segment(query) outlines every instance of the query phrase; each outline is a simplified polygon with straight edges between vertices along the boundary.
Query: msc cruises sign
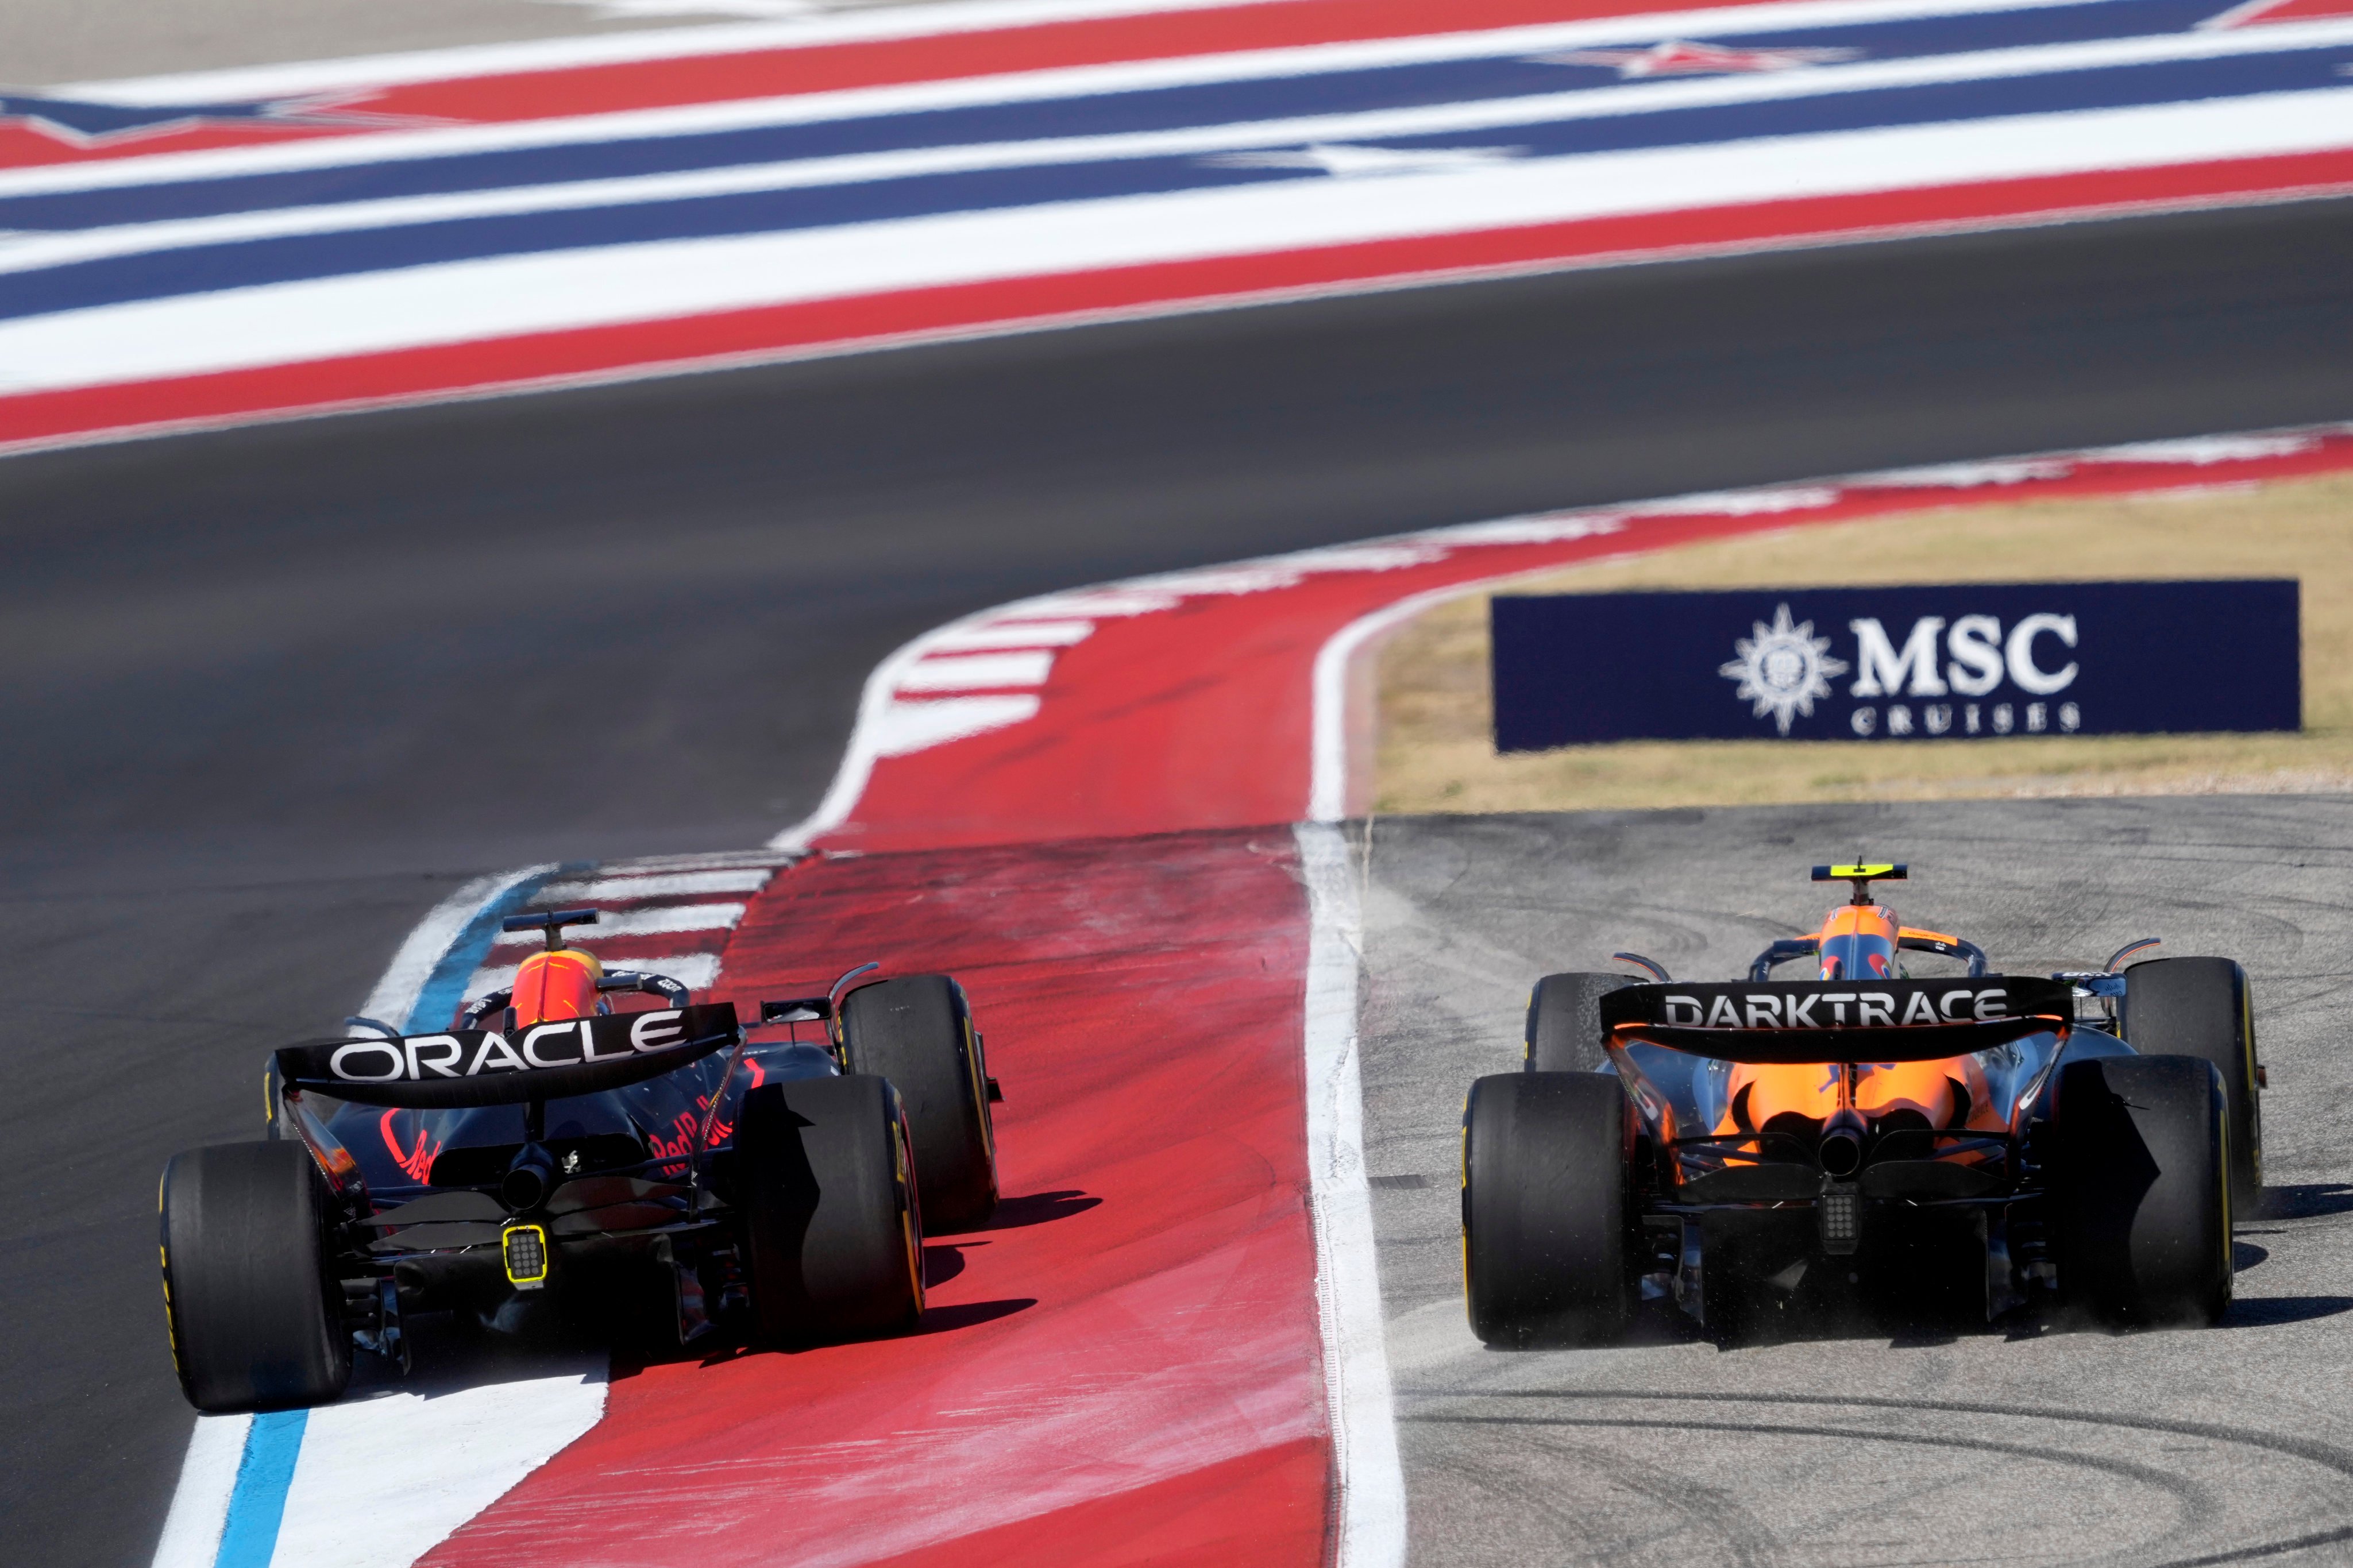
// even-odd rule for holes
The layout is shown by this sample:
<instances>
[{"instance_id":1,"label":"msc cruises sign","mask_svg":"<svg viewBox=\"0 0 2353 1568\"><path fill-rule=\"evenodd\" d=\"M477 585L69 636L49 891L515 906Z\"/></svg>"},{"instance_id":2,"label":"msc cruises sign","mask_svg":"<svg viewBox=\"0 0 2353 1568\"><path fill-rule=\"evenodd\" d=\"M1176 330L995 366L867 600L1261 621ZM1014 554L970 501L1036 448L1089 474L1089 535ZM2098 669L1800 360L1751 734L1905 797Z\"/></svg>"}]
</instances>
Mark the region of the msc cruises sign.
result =
<instances>
[{"instance_id":1,"label":"msc cruises sign","mask_svg":"<svg viewBox=\"0 0 2353 1568\"><path fill-rule=\"evenodd\" d=\"M2044 734L2295 730L2301 727L2299 596L2295 580L2023 584L1496 597L1492 613L1496 746L1506 752L1635 738L1959 739Z\"/></svg>"}]
</instances>

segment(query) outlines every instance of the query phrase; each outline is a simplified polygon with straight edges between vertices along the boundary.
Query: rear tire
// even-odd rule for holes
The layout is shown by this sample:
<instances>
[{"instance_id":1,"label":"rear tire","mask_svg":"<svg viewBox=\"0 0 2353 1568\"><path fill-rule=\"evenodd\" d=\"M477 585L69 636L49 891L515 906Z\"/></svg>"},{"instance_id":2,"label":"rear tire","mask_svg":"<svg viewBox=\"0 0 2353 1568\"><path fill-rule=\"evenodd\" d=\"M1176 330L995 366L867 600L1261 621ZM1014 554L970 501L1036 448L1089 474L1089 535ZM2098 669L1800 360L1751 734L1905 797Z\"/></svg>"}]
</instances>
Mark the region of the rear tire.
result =
<instances>
[{"instance_id":1,"label":"rear tire","mask_svg":"<svg viewBox=\"0 0 2353 1568\"><path fill-rule=\"evenodd\" d=\"M1599 1005L1602 995L1639 982L1620 973L1566 973L1542 977L1532 993L1526 1015L1525 1069L1533 1072L1592 1072L1605 1060Z\"/></svg>"},{"instance_id":2,"label":"rear tire","mask_svg":"<svg viewBox=\"0 0 2353 1568\"><path fill-rule=\"evenodd\" d=\"M1630 1157L1626 1100L1617 1079L1604 1074L1522 1073L1484 1077L1474 1082L1465 1109L1462 1203L1467 1298L1472 1331L1486 1344L1599 1343L1621 1335L1629 1315Z\"/></svg>"},{"instance_id":3,"label":"rear tire","mask_svg":"<svg viewBox=\"0 0 2353 1568\"><path fill-rule=\"evenodd\" d=\"M2149 961L2128 967L2118 1028L2126 1040L2143 1055L2199 1057L2212 1063L2221 1073L2229 1106L2233 1212L2251 1216L2260 1208L2262 1182L2260 1100L2250 987L2242 966L2224 957L2181 957Z\"/></svg>"},{"instance_id":4,"label":"rear tire","mask_svg":"<svg viewBox=\"0 0 2353 1568\"><path fill-rule=\"evenodd\" d=\"M949 976L923 975L887 980L852 991L841 1005L846 1071L888 1079L904 1101L923 1215L934 1234L977 1227L987 1220L998 1198L986 1070L964 993Z\"/></svg>"},{"instance_id":5,"label":"rear tire","mask_svg":"<svg viewBox=\"0 0 2353 1568\"><path fill-rule=\"evenodd\" d=\"M761 1337L783 1342L823 1342L904 1332L915 1327L923 1311L921 1220L899 1098L886 1080L867 1075L797 1080L754 1088L745 1097L733 1143L754 1315Z\"/></svg>"},{"instance_id":6,"label":"rear tire","mask_svg":"<svg viewBox=\"0 0 2353 1568\"><path fill-rule=\"evenodd\" d=\"M2104 1058L2067 1064L2061 1069L2054 1103L2052 1197L2062 1292L2066 1300L2107 1323L2137 1326L2211 1324L2228 1306L2232 1291L2227 1106L2218 1070L2200 1058L2174 1056Z\"/></svg>"},{"instance_id":7,"label":"rear tire","mask_svg":"<svg viewBox=\"0 0 2353 1568\"><path fill-rule=\"evenodd\" d=\"M196 1410L213 1414L297 1408L332 1401L350 1380L353 1348L328 1235L332 1200L323 1176L305 1144L290 1140L201 1148L176 1155L166 1167L160 1194L163 1265L168 1324L176 1369L185 1394Z\"/></svg>"}]
</instances>

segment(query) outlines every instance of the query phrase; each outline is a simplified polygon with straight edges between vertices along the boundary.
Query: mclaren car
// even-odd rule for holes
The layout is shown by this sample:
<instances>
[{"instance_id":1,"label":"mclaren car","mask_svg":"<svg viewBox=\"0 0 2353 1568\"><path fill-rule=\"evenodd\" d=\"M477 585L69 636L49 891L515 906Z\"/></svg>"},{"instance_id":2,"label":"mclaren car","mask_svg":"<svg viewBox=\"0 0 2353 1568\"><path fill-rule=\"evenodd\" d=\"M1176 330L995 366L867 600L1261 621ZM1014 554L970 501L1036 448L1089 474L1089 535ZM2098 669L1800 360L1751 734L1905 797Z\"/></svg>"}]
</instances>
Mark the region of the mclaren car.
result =
<instances>
[{"instance_id":1,"label":"mclaren car","mask_svg":"<svg viewBox=\"0 0 2353 1568\"><path fill-rule=\"evenodd\" d=\"M1991 973L1985 952L1959 936L1905 926L1872 889L1907 877L1901 863L1816 866L1814 879L1852 889L1813 934L1773 942L1735 982L1684 982L1640 954L1616 955L1643 973L1557 973L1535 984L1526 1016L1524 1070L1478 1079L1468 1096L1462 1131L1461 1209L1469 1315L1475 1332L1492 1345L1609 1342L1648 1300L1674 1304L1720 1338L1861 1302L1936 1298L1946 1311L2001 1317L2052 1310L2119 1326L2211 1324L2231 1300L2232 1215L2251 1213L2262 1190L2261 1067L2246 971L2227 957L2148 957L2154 938L2128 943L2098 970L2029 976ZM1936 955L1940 978L1909 973L1913 954Z\"/></svg>"}]
</instances>

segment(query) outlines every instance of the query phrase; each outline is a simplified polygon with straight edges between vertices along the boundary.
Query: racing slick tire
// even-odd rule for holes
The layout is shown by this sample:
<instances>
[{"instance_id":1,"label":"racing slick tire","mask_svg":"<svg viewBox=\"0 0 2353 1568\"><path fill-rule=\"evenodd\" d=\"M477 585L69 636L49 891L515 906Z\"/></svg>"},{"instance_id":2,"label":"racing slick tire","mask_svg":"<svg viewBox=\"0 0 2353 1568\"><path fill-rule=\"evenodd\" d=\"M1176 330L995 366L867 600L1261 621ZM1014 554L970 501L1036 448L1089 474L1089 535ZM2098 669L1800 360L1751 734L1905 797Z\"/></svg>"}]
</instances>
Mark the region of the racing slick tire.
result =
<instances>
[{"instance_id":1,"label":"racing slick tire","mask_svg":"<svg viewBox=\"0 0 2353 1568\"><path fill-rule=\"evenodd\" d=\"M904 1113L892 1085L879 1077L850 1075L764 1085L746 1094L734 1136L735 1165L754 1320L760 1337L776 1342L809 1342L880 1336L914 1329L923 1310L921 1211L913 1179Z\"/></svg>"},{"instance_id":2,"label":"racing slick tire","mask_svg":"<svg viewBox=\"0 0 2353 1568\"><path fill-rule=\"evenodd\" d=\"M1461 1200L1468 1312L1474 1333L1488 1345L1604 1343L1623 1333L1629 1314L1630 1164L1627 1104L1619 1081L1612 1076L1588 1073L1520 1073L1483 1077L1473 1082L1465 1110Z\"/></svg>"},{"instance_id":3,"label":"racing slick tire","mask_svg":"<svg viewBox=\"0 0 2353 1568\"><path fill-rule=\"evenodd\" d=\"M2212 1063L2221 1072L2229 1106L2233 1213L2252 1216L2260 1207L2262 1187L2260 1098L2250 986L2243 968L2232 959L2214 957L2180 957L2146 961L2125 971L2126 992L2118 1023L2122 1037L2143 1055L2197 1056Z\"/></svg>"},{"instance_id":4,"label":"racing slick tire","mask_svg":"<svg viewBox=\"0 0 2353 1568\"><path fill-rule=\"evenodd\" d=\"M290 1140L211 1146L180 1153L165 1168L159 1196L164 1296L175 1370L187 1400L207 1414L280 1410L323 1404L342 1394L351 1375L353 1350L329 1238L331 1199L324 1178L305 1144Z\"/></svg>"},{"instance_id":5,"label":"racing slick tire","mask_svg":"<svg viewBox=\"0 0 2353 1568\"><path fill-rule=\"evenodd\" d=\"M1604 1060L1599 1004L1604 994L1638 983L1630 977L1617 973L1566 973L1542 977L1531 994L1525 1028L1525 1069L1531 1072L1591 1072Z\"/></svg>"},{"instance_id":6,"label":"racing slick tire","mask_svg":"<svg viewBox=\"0 0 2353 1568\"><path fill-rule=\"evenodd\" d=\"M923 1217L932 1234L975 1228L987 1221L998 1198L987 1081L981 1048L962 989L947 975L920 975L882 981L853 991L843 1000L841 1019L846 1071L889 1079L905 1103Z\"/></svg>"},{"instance_id":7,"label":"racing slick tire","mask_svg":"<svg viewBox=\"0 0 2353 1568\"><path fill-rule=\"evenodd\" d=\"M2069 1303L2108 1323L2125 1326L2211 1325L2228 1306L2232 1293L2227 1105L2218 1069L2201 1058L2167 1056L2103 1058L2066 1064L2060 1071L2053 1110L2054 1147L2051 1187L2061 1291Z\"/></svg>"}]
</instances>

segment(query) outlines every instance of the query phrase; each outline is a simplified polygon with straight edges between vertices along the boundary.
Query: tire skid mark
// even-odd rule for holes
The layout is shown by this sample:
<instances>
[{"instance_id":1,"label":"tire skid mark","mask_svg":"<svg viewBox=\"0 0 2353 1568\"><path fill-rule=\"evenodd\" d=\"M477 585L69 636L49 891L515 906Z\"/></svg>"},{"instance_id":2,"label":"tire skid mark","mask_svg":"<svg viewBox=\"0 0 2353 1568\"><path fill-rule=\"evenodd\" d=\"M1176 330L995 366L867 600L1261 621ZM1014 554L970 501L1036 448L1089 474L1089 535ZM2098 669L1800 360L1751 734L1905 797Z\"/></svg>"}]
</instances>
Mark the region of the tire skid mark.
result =
<instances>
[{"instance_id":1,"label":"tire skid mark","mask_svg":"<svg viewBox=\"0 0 2353 1568\"><path fill-rule=\"evenodd\" d=\"M1473 1426L1694 1432L1727 1436L1800 1437L1885 1443L1917 1447L1978 1452L2010 1459L2024 1459L2100 1471L2170 1495L2181 1509L2183 1517L2160 1539L2176 1539L2210 1523L2216 1510L2211 1492L2197 1482L2134 1460L2036 1445L1956 1436L1903 1433L1871 1428L1629 1417L1432 1415L1409 1415L1401 1418L1407 1422ZM2083 1561L2144 1563L2145 1543L2128 1553Z\"/></svg>"},{"instance_id":2,"label":"tire skid mark","mask_svg":"<svg viewBox=\"0 0 2353 1568\"><path fill-rule=\"evenodd\" d=\"M1719 1394L1693 1391L1553 1390L1452 1390L1399 1389L1399 1399L1574 1400L1786 1405L1927 1413L2126 1429L2264 1449L2353 1478L2353 1450L2292 1436L2205 1422L2050 1407L2010 1406L1988 1403L1776 1393ZM1915 1434L1857 1427L1638 1417L1512 1415L1409 1411L1400 1415L1403 1423L1499 1427L1692 1431L1727 1435L1829 1438L1959 1449L2095 1469L2168 1493L2181 1504L2185 1517L2163 1539L2178 1539L2213 1521L2218 1510L2211 1491L2196 1481L2137 1461L2036 1445L1952 1435ZM2257 1561L2353 1540L2353 1523L2280 1540L2212 1552L2148 1561L2149 1542L2125 1552L2078 1562L2130 1562L2141 1568L2218 1568L2221 1564Z\"/></svg>"},{"instance_id":3,"label":"tire skid mark","mask_svg":"<svg viewBox=\"0 0 2353 1568\"><path fill-rule=\"evenodd\" d=\"M2314 1440L2248 1428L2155 1416L2052 1407L2007 1405L1989 1403L1788 1393L1715 1394L1697 1391L1604 1390L1446 1390L1423 1388L1399 1390L1403 1397L1467 1397L1488 1399L1638 1400L1720 1404L1767 1404L1829 1407L1866 1408L2051 1421L2098 1426L2114 1426L2266 1448L2353 1478L2353 1450Z\"/></svg>"},{"instance_id":4,"label":"tire skid mark","mask_svg":"<svg viewBox=\"0 0 2353 1568\"><path fill-rule=\"evenodd\" d=\"M1607 1483L1639 1497L1672 1517L1613 1549L1620 1556L1668 1545L1687 1531L1719 1540L1728 1558L1686 1551L1683 1555L1693 1561L1727 1561L1736 1568L1773 1568L1782 1560L1774 1535L1726 1490L1681 1479L1661 1480L1643 1464L1626 1461L1599 1443L1569 1441L1544 1442L1546 1436L1569 1436L1566 1432L1532 1431L1514 1434L1525 1447L1540 1448L1548 1458L1572 1460L1581 1470L1605 1471ZM1589 1538L1592 1520L1561 1506L1562 1489L1461 1459L1424 1459L1423 1471L1448 1474L1458 1482L1510 1506L1519 1516L1540 1519L1556 1541Z\"/></svg>"},{"instance_id":5,"label":"tire skid mark","mask_svg":"<svg viewBox=\"0 0 2353 1568\"><path fill-rule=\"evenodd\" d=\"M2254 1561L2353 1540L2353 1524L2288 1540L2154 1564L2150 1568L2211 1568L2214 1565Z\"/></svg>"},{"instance_id":6,"label":"tire skid mark","mask_svg":"<svg viewBox=\"0 0 2353 1568\"><path fill-rule=\"evenodd\" d=\"M1701 1483L1687 1478L1660 1478L1648 1466L1625 1459L1606 1450L1597 1454L1587 1452L1586 1462L1609 1472L1615 1483L1659 1506L1672 1508L1723 1539L1736 1568L1772 1568L1783 1559L1773 1531L1728 1489Z\"/></svg>"}]
</instances>

